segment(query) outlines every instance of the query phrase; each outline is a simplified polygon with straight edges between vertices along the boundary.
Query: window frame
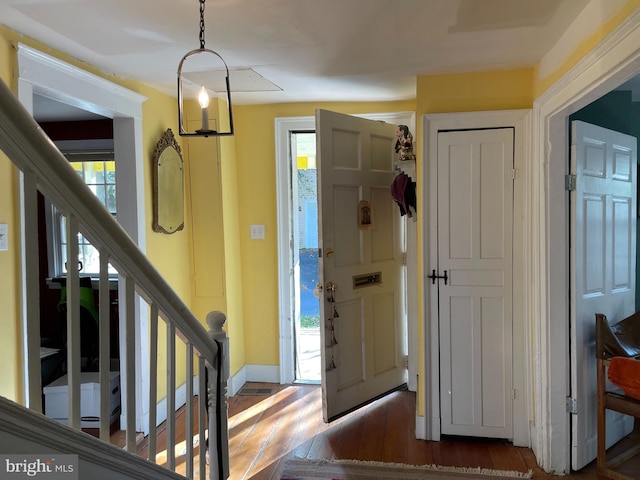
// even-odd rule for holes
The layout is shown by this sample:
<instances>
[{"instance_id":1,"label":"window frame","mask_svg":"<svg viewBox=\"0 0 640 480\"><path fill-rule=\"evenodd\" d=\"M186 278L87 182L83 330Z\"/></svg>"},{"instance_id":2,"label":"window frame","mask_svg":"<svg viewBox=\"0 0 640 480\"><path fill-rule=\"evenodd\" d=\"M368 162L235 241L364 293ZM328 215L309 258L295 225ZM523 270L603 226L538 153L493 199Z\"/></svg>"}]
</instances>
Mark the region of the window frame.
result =
<instances>
[{"instance_id":1,"label":"window frame","mask_svg":"<svg viewBox=\"0 0 640 480\"><path fill-rule=\"evenodd\" d=\"M50 201L45 198L45 217L47 238L48 275L50 279L67 276L63 261L64 255L62 249L64 248L62 226L64 214L58 211ZM81 140L59 141L54 142L62 154L71 162L108 161L115 162L114 139L101 139L99 140ZM93 279L98 277L99 272L82 272ZM110 280L116 280L118 275L115 269L109 273ZM111 213L115 218L118 212ZM115 182L117 195L117 176Z\"/></svg>"}]
</instances>

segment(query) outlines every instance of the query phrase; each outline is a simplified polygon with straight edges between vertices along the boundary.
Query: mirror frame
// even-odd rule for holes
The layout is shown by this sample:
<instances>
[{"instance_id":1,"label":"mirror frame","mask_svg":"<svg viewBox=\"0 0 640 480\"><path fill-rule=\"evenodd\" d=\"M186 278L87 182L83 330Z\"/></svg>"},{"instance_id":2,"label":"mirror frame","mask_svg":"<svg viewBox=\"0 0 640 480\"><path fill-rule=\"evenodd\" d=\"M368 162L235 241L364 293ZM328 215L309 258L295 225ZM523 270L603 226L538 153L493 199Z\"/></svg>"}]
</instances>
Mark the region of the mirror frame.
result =
<instances>
[{"instance_id":1,"label":"mirror frame","mask_svg":"<svg viewBox=\"0 0 640 480\"><path fill-rule=\"evenodd\" d=\"M171 129L169 127L163 134L156 146L153 162L154 173L153 178L153 231L161 233L171 234L184 229L184 164L180 148Z\"/></svg>"}]
</instances>

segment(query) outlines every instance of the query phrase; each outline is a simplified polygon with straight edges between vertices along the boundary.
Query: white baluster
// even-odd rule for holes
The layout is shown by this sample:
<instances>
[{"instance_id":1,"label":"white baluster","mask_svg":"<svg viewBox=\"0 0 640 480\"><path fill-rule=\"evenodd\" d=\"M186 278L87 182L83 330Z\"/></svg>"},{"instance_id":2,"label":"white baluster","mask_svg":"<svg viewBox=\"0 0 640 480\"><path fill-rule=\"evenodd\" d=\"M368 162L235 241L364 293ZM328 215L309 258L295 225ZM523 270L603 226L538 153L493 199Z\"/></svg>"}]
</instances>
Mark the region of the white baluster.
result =
<instances>
[{"instance_id":1,"label":"white baluster","mask_svg":"<svg viewBox=\"0 0 640 480\"><path fill-rule=\"evenodd\" d=\"M69 406L68 415L68 425L76 429L81 429L80 395L81 391L80 347L81 343L80 332L80 307L78 259L78 234L79 230L77 218L73 215L68 215L66 221L67 233L67 259L66 294L67 316L67 361Z\"/></svg>"},{"instance_id":2,"label":"white baluster","mask_svg":"<svg viewBox=\"0 0 640 480\"><path fill-rule=\"evenodd\" d=\"M109 257L107 249L101 248L100 253L99 301L99 365L100 399L100 439L106 442L110 442L110 424L111 420L110 401L111 394L110 377L111 370L110 359L110 311L109 278L108 267Z\"/></svg>"},{"instance_id":3,"label":"white baluster","mask_svg":"<svg viewBox=\"0 0 640 480\"><path fill-rule=\"evenodd\" d=\"M149 430L148 459L155 464L156 459L157 443L157 431L156 427L157 419L157 399L158 345L158 308L156 304L152 304L150 311L150 336L149 340L150 344L149 359Z\"/></svg>"},{"instance_id":4,"label":"white baluster","mask_svg":"<svg viewBox=\"0 0 640 480\"><path fill-rule=\"evenodd\" d=\"M30 409L42 413L42 394L40 348L39 259L37 200L38 195L36 175L29 171L24 171L23 194L24 201L22 219L24 231L24 244L23 261L25 265L25 275L23 287L25 294L25 300L23 306L26 318L25 344L27 355L27 362L25 370L26 377L24 385L27 386L26 398Z\"/></svg>"},{"instance_id":5,"label":"white baluster","mask_svg":"<svg viewBox=\"0 0 640 480\"><path fill-rule=\"evenodd\" d=\"M176 357L175 326L171 321L167 325L167 409L166 434L167 468L172 471L175 470L175 407L176 377L175 373Z\"/></svg>"},{"instance_id":6,"label":"white baluster","mask_svg":"<svg viewBox=\"0 0 640 480\"><path fill-rule=\"evenodd\" d=\"M213 311L208 314L206 319L209 326L209 337L216 342L219 350L217 357L220 363L215 369L209 369L209 393L210 403L209 408L210 470L211 479L221 471L221 479L226 479L229 475L228 415L227 394L227 384L229 376L229 339L223 328L227 316L221 311ZM217 437L217 428L222 432L220 448L222 454L221 465L218 465L216 441ZM219 404L221 410L219 422L216 422L216 408ZM218 369L221 369L218 377Z\"/></svg>"}]
</instances>

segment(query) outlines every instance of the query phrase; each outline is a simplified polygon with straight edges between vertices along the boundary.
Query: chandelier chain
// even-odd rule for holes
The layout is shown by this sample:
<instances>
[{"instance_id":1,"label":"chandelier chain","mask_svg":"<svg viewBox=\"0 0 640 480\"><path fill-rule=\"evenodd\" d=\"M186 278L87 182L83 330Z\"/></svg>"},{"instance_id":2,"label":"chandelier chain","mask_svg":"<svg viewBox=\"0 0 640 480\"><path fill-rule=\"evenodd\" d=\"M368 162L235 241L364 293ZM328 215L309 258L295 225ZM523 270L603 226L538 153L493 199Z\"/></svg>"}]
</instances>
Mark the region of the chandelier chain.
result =
<instances>
[{"instance_id":1,"label":"chandelier chain","mask_svg":"<svg viewBox=\"0 0 640 480\"><path fill-rule=\"evenodd\" d=\"M200 48L203 49L205 48L205 25L204 16L205 4L205 0L200 0L200 33L199 37L200 41Z\"/></svg>"}]
</instances>

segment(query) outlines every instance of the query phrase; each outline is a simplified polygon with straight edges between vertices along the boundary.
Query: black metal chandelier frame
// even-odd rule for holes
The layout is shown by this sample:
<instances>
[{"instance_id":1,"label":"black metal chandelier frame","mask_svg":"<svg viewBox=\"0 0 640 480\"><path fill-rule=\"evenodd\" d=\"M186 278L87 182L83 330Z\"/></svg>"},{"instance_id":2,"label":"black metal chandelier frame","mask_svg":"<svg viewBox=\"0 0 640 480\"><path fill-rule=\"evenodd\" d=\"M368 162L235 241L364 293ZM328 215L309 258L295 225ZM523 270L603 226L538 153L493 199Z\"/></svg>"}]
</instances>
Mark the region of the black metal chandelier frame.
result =
<instances>
[{"instance_id":1,"label":"black metal chandelier frame","mask_svg":"<svg viewBox=\"0 0 640 480\"><path fill-rule=\"evenodd\" d=\"M234 132L231 95L229 77L229 70L227 65L223 58L215 51L205 48L205 23L204 19L205 5L205 0L199 0L200 6L200 33L199 37L200 43L200 48L189 51L182 59L179 64L178 71L178 108L179 136L202 136L206 137L213 136L232 136ZM211 54L217 56L224 66L225 71L226 91L228 110L229 129L226 131L213 130L208 128L208 118L206 122L204 113L202 128L189 133L184 127L183 124L184 117L183 106L184 97L183 92L183 81L182 70L185 62L188 58L198 54Z\"/></svg>"}]
</instances>

